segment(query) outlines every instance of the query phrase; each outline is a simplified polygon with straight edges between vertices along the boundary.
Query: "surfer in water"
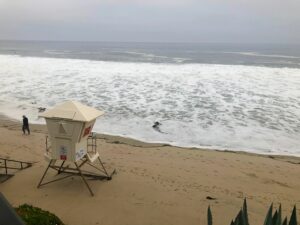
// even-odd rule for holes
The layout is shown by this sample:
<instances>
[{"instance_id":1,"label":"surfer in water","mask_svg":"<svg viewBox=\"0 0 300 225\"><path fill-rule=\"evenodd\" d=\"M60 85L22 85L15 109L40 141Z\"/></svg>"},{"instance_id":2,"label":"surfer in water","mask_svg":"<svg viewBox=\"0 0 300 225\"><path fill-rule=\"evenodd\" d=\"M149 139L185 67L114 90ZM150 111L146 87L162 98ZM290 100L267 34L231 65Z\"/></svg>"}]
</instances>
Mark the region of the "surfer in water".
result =
<instances>
[{"instance_id":1,"label":"surfer in water","mask_svg":"<svg viewBox=\"0 0 300 225\"><path fill-rule=\"evenodd\" d=\"M162 125L160 122L156 121L153 125L152 127L154 127L152 128L161 133L167 134L166 133L161 131L160 129L160 125Z\"/></svg>"}]
</instances>

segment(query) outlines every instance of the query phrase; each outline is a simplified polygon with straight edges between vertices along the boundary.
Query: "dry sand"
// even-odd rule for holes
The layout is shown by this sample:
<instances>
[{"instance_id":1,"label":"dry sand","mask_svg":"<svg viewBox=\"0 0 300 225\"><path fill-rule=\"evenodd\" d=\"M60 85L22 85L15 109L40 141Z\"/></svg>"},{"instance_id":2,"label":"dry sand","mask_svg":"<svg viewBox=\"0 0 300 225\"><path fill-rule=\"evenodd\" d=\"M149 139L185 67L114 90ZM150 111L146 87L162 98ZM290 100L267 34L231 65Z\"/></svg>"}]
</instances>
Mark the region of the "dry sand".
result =
<instances>
[{"instance_id":1,"label":"dry sand","mask_svg":"<svg viewBox=\"0 0 300 225\"><path fill-rule=\"evenodd\" d=\"M32 134L28 136L22 135L21 124L1 116L0 121L0 157L36 162L33 167L17 172L14 177L5 182L0 184L0 190L15 207L26 202L57 214L67 225L93 225L97 224L110 225L195 225L206 224L206 213L208 205L211 205L215 225L229 224L231 219L236 215L242 204L244 197L248 200L249 218L252 225L263 224L264 217L271 202L277 206L281 201L284 214L291 211L294 204L298 204L298 216L300 207L300 159L295 157L265 156L244 153L215 151L202 149L187 149L158 144L149 144L129 139L104 135L100 135L99 146L102 159L111 171L114 167L117 171L111 181L88 181L96 196L91 197L83 182L77 177L71 178L44 186L38 189L36 187L47 165L43 157L45 143L46 127L41 125L31 125ZM217 199L213 200L206 199L209 196ZM51 173L48 178L52 177Z\"/></svg>"}]
</instances>

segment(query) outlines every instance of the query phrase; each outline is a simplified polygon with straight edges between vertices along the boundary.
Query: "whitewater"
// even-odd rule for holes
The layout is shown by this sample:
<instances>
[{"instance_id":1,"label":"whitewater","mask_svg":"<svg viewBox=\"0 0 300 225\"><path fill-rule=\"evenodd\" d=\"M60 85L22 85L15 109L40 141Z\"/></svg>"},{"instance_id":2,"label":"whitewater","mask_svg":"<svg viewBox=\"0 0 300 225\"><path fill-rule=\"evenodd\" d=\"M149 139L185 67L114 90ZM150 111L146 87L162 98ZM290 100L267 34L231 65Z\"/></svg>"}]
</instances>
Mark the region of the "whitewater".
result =
<instances>
[{"instance_id":1,"label":"whitewater","mask_svg":"<svg viewBox=\"0 0 300 225\"><path fill-rule=\"evenodd\" d=\"M135 138L143 141L168 143L172 145L191 147L202 147L214 149L247 151L264 154L276 154L300 156L300 68L278 68L254 66L189 63L183 64L134 62L97 61L78 59L35 57L27 57L16 55L0 55L0 113L19 120L23 114L27 115L31 123L44 123L43 119L38 119L38 107L50 108L66 100L76 100L106 112L104 116L99 118L94 128L97 132ZM160 121L162 133L158 132L151 127L155 121Z\"/></svg>"}]
</instances>

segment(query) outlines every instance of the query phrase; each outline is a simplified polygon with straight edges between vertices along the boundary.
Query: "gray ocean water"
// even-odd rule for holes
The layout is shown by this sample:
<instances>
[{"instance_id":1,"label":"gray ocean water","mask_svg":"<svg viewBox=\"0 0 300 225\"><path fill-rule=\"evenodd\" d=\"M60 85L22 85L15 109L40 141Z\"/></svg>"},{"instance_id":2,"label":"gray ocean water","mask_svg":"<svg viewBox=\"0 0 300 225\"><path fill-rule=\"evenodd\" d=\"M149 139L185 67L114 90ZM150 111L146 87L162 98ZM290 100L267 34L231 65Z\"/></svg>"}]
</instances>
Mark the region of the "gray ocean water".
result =
<instances>
[{"instance_id":1,"label":"gray ocean water","mask_svg":"<svg viewBox=\"0 0 300 225\"><path fill-rule=\"evenodd\" d=\"M85 42L45 42L23 41L0 41L0 112L19 120L23 114L28 115L31 122L42 123L38 118L38 107L49 108L67 99L77 100L106 111L105 117L99 118L94 129L100 132L131 137L150 142L163 142L181 146L190 146L238 150L269 154L300 155L300 46L295 45L215 44L159 43L117 43ZM161 121L161 134L151 127L155 121Z\"/></svg>"},{"instance_id":2,"label":"gray ocean water","mask_svg":"<svg viewBox=\"0 0 300 225\"><path fill-rule=\"evenodd\" d=\"M210 43L138 43L94 42L63 42L29 41L0 41L0 54L41 57L67 58L72 59L84 59L102 61L125 62L165 63L190 63L213 64L244 65L264 66L273 67L285 67L300 68L300 45L274 44L232 44Z\"/></svg>"}]
</instances>

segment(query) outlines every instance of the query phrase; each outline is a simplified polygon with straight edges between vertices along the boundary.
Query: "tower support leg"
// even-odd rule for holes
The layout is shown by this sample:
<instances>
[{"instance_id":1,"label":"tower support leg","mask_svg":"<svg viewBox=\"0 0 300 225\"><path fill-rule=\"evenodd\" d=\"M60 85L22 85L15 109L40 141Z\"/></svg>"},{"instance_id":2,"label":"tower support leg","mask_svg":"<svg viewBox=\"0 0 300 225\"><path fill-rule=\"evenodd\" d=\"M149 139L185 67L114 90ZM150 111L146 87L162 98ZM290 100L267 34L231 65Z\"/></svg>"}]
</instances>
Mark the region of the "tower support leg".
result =
<instances>
[{"instance_id":1,"label":"tower support leg","mask_svg":"<svg viewBox=\"0 0 300 225\"><path fill-rule=\"evenodd\" d=\"M60 174L62 170L63 166L65 162L65 160L64 160L61 165L57 173Z\"/></svg>"},{"instance_id":2,"label":"tower support leg","mask_svg":"<svg viewBox=\"0 0 300 225\"><path fill-rule=\"evenodd\" d=\"M82 174L82 173L79 166L78 166L76 162L74 162L75 165L79 173L79 174L86 185L89 190L89 191L91 195L91 196L95 196L94 195L86 180Z\"/></svg>"},{"instance_id":3,"label":"tower support leg","mask_svg":"<svg viewBox=\"0 0 300 225\"><path fill-rule=\"evenodd\" d=\"M50 160L50 161L41 179L37 187L38 189L40 187L45 176L50 167L53 160Z\"/></svg>"}]
</instances>

